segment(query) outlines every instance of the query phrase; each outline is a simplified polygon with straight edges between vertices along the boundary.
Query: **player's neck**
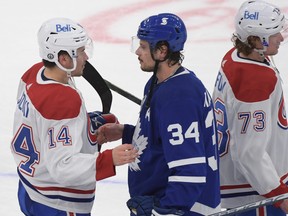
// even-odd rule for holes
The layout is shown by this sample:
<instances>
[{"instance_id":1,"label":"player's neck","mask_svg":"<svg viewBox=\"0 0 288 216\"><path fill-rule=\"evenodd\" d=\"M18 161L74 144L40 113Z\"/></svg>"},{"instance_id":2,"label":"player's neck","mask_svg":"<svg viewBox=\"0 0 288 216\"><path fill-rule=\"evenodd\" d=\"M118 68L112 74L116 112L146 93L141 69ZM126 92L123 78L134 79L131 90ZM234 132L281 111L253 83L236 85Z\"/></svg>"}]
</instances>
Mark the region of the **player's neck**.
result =
<instances>
[{"instance_id":1,"label":"player's neck","mask_svg":"<svg viewBox=\"0 0 288 216\"><path fill-rule=\"evenodd\" d=\"M68 81L69 79L67 75L67 72L64 71L59 69L58 67L55 67L51 69L49 68L45 68L44 72L44 76L57 82L63 83L64 84L68 84Z\"/></svg>"},{"instance_id":2,"label":"player's neck","mask_svg":"<svg viewBox=\"0 0 288 216\"><path fill-rule=\"evenodd\" d=\"M249 59L261 62L264 62L265 58L264 54L263 56L258 53L259 52L253 51L252 53L248 55L244 55L243 53L240 53L240 56L243 58Z\"/></svg>"},{"instance_id":3,"label":"player's neck","mask_svg":"<svg viewBox=\"0 0 288 216\"><path fill-rule=\"evenodd\" d=\"M157 74L158 83L160 83L166 80L170 77L174 75L177 70L181 65L178 62L177 64L170 66L167 64L159 64Z\"/></svg>"}]
</instances>

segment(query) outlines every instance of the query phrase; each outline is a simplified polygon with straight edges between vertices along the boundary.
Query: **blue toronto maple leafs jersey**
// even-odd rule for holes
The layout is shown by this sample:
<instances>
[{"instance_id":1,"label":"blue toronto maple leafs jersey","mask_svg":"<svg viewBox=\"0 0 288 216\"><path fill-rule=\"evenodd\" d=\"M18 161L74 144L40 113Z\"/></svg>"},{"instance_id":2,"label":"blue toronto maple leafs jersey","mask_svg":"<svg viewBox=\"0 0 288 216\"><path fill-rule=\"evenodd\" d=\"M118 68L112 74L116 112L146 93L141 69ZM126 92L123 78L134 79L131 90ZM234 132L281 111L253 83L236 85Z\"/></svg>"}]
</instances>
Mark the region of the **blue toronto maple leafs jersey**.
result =
<instances>
[{"instance_id":1,"label":"blue toronto maple leafs jersey","mask_svg":"<svg viewBox=\"0 0 288 216\"><path fill-rule=\"evenodd\" d=\"M181 66L173 76L155 86L149 109L145 106L148 93L151 83L151 78L146 84L139 118L136 126L124 125L123 142L133 143L134 146L139 149L139 158L134 162L129 165L129 172L128 179L130 196L147 195L155 195L160 201L160 207L165 208L176 208L185 211L185 215L206 215L220 211L220 199L217 140L213 107L210 95L200 80L196 77L194 73Z\"/></svg>"}]
</instances>

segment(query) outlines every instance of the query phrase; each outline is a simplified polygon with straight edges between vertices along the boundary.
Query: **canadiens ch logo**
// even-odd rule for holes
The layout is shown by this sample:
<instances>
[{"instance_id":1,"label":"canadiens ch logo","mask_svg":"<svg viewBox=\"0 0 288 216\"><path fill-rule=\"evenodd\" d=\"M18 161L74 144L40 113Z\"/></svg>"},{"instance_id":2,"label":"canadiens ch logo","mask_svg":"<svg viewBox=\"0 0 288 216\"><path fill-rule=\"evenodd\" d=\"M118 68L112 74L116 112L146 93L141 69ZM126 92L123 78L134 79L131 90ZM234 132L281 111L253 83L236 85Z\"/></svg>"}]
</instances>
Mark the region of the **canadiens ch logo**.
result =
<instances>
[{"instance_id":1,"label":"canadiens ch logo","mask_svg":"<svg viewBox=\"0 0 288 216\"><path fill-rule=\"evenodd\" d=\"M97 145L95 144L99 144L97 142L97 138L96 131L94 131L91 125L90 118L88 114L87 115L88 120L87 123L87 136L89 141L92 146Z\"/></svg>"},{"instance_id":2,"label":"canadiens ch logo","mask_svg":"<svg viewBox=\"0 0 288 216\"><path fill-rule=\"evenodd\" d=\"M288 126L286 114L285 103L283 95L283 93L281 99L279 103L278 118L278 124L281 128L286 129L288 129Z\"/></svg>"}]
</instances>

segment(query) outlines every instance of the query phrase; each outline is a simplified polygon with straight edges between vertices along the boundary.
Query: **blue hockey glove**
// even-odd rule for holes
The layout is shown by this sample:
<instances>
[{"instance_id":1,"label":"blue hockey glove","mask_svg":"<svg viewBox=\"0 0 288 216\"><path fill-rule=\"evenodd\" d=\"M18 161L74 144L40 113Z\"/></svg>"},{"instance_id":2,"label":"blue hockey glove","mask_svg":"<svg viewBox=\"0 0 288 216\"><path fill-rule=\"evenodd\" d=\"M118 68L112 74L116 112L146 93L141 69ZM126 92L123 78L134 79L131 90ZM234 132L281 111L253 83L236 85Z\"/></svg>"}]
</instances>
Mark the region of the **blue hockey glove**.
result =
<instances>
[{"instance_id":1,"label":"blue hockey glove","mask_svg":"<svg viewBox=\"0 0 288 216\"><path fill-rule=\"evenodd\" d=\"M169 216L167 215L172 216L179 216L184 215L184 212L180 210L172 209L165 209L154 206L152 212L152 216L166 216L164 215Z\"/></svg>"},{"instance_id":2,"label":"blue hockey glove","mask_svg":"<svg viewBox=\"0 0 288 216\"><path fill-rule=\"evenodd\" d=\"M130 216L151 216L151 214L153 207L154 201L154 197L152 196L137 196L128 200L126 204L127 204L127 206L130 210L131 213Z\"/></svg>"},{"instance_id":3,"label":"blue hockey glove","mask_svg":"<svg viewBox=\"0 0 288 216\"><path fill-rule=\"evenodd\" d=\"M117 117L113 114L109 113L107 114L103 114L103 113L99 111L95 111L93 112L89 112L88 114L90 118L91 122L91 126L94 131L95 131L101 126L107 123L119 123Z\"/></svg>"}]
</instances>

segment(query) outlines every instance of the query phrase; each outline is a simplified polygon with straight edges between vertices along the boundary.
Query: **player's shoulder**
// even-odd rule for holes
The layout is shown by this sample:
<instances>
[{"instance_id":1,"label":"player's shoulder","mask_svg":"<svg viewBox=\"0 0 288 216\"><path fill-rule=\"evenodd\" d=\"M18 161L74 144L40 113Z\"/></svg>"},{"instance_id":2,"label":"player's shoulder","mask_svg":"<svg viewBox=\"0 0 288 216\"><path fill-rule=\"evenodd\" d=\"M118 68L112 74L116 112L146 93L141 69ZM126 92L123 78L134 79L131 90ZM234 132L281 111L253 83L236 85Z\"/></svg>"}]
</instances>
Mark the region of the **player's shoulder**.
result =
<instances>
[{"instance_id":1,"label":"player's shoulder","mask_svg":"<svg viewBox=\"0 0 288 216\"><path fill-rule=\"evenodd\" d=\"M21 78L25 83L29 83L37 81L36 80L36 78L37 74L42 67L44 67L43 63L41 62L39 62L37 63L32 66L23 74Z\"/></svg>"},{"instance_id":2,"label":"player's shoulder","mask_svg":"<svg viewBox=\"0 0 288 216\"><path fill-rule=\"evenodd\" d=\"M53 119L58 120L62 119L73 118L79 115L80 109L82 105L82 99L79 93L73 88L71 86L55 82L43 82L39 83L40 69L44 66L40 63L33 66L22 76L22 80L26 83L26 90L31 102L35 108L44 118L49 119Z\"/></svg>"},{"instance_id":3,"label":"player's shoulder","mask_svg":"<svg viewBox=\"0 0 288 216\"><path fill-rule=\"evenodd\" d=\"M82 99L77 91L71 87L60 84L49 84L47 85L32 85L28 91L29 98L30 98L34 106L37 110L44 118L57 120L73 118L78 117L82 103Z\"/></svg>"},{"instance_id":4,"label":"player's shoulder","mask_svg":"<svg viewBox=\"0 0 288 216\"><path fill-rule=\"evenodd\" d=\"M223 59L221 66L222 70L226 77L236 98L239 100L247 102L253 102L260 101L268 99L275 89L276 84L278 79L274 70L270 65L269 61L264 62L259 62L246 59L240 58L235 50L230 50L227 54Z\"/></svg>"},{"instance_id":5,"label":"player's shoulder","mask_svg":"<svg viewBox=\"0 0 288 216\"><path fill-rule=\"evenodd\" d=\"M33 100L35 108L47 119L53 119L58 120L65 119L74 118L78 116L82 105L82 100L78 92L74 89L69 86L60 84L48 84L50 85L42 86L36 85L32 95L28 95L36 99Z\"/></svg>"},{"instance_id":6,"label":"player's shoulder","mask_svg":"<svg viewBox=\"0 0 288 216\"><path fill-rule=\"evenodd\" d=\"M206 92L207 92L207 89L205 85L197 76L194 72L186 68L185 69L183 72L183 75L182 80L177 84L177 88L179 88L182 90L178 93L182 95L184 91L184 95L187 94L188 98L190 97L199 99L204 97Z\"/></svg>"},{"instance_id":7,"label":"player's shoulder","mask_svg":"<svg viewBox=\"0 0 288 216\"><path fill-rule=\"evenodd\" d=\"M163 104L167 103L174 104L182 104L183 106L189 104L189 105L194 104L201 104L201 106L203 106L203 102L206 98L205 97L207 93L207 90L202 81L198 78L194 72L186 68L183 68L183 70L174 76L169 80L167 82L160 91L159 96L160 94L159 100L163 101Z\"/></svg>"},{"instance_id":8,"label":"player's shoulder","mask_svg":"<svg viewBox=\"0 0 288 216\"><path fill-rule=\"evenodd\" d=\"M190 70L184 67L181 67L179 72L176 74L171 78L172 82L169 82L170 86L170 88L174 89L179 88L190 88L188 89L195 88L201 88L205 89L205 87L203 83L192 70Z\"/></svg>"}]
</instances>

